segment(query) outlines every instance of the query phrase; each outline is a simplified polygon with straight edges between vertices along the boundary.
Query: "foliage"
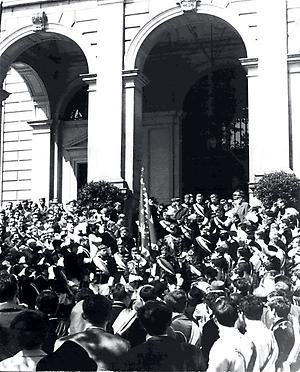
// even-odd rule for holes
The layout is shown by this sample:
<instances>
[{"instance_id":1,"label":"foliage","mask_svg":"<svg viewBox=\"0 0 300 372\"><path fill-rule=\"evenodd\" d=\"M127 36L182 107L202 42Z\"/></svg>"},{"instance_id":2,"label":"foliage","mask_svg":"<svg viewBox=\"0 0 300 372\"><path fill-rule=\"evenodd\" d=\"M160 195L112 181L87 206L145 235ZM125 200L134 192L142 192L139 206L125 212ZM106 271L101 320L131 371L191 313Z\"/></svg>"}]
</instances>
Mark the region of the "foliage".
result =
<instances>
[{"instance_id":1,"label":"foliage","mask_svg":"<svg viewBox=\"0 0 300 372\"><path fill-rule=\"evenodd\" d=\"M120 189L111 183L104 181L100 181L96 182L89 182L79 190L77 201L80 208L95 209L99 209L105 204L111 206L116 202L121 202L123 206L124 197Z\"/></svg>"},{"instance_id":2,"label":"foliage","mask_svg":"<svg viewBox=\"0 0 300 372\"><path fill-rule=\"evenodd\" d=\"M265 207L270 208L277 199L280 198L284 199L287 203L287 204L292 205L298 202L299 196L299 181L294 174L287 173L283 171L269 173L264 175L255 186L254 191L254 196L258 198L262 203Z\"/></svg>"}]
</instances>

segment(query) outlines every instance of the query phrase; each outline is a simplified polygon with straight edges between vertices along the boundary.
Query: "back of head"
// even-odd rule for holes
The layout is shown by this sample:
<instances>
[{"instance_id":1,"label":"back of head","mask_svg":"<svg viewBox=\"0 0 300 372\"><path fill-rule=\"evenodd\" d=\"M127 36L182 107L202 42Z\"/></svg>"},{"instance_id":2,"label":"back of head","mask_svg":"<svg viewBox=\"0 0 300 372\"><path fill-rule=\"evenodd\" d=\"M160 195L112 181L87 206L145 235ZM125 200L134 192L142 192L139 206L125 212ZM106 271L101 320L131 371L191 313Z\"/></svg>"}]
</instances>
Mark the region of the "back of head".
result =
<instances>
[{"instance_id":1,"label":"back of head","mask_svg":"<svg viewBox=\"0 0 300 372\"><path fill-rule=\"evenodd\" d=\"M11 300L17 295L18 289L18 285L16 277L14 275L10 274L5 271L4 271L0 273L0 302L5 302Z\"/></svg>"},{"instance_id":2,"label":"back of head","mask_svg":"<svg viewBox=\"0 0 300 372\"><path fill-rule=\"evenodd\" d=\"M264 303L262 299L254 295L248 295L243 298L241 306L244 315L247 319L254 320L261 320L262 315L263 313Z\"/></svg>"},{"instance_id":3,"label":"back of head","mask_svg":"<svg viewBox=\"0 0 300 372\"><path fill-rule=\"evenodd\" d=\"M118 283L114 285L111 291L112 296L113 300L118 301L123 301L128 295L125 288L124 284L120 283Z\"/></svg>"},{"instance_id":4,"label":"back of head","mask_svg":"<svg viewBox=\"0 0 300 372\"><path fill-rule=\"evenodd\" d=\"M141 324L148 334L155 336L161 335L165 334L168 327L171 323L172 317L172 313L169 308L165 304L160 301L154 300L155 301L147 301L145 305L138 309L138 317Z\"/></svg>"},{"instance_id":5,"label":"back of head","mask_svg":"<svg viewBox=\"0 0 300 372\"><path fill-rule=\"evenodd\" d=\"M27 310L20 313L15 317L11 323L10 328L16 339L17 343L21 349L28 349L28 350L40 347L46 335L47 331L47 324L46 319L43 314L36 311L31 310Z\"/></svg>"},{"instance_id":6,"label":"back of head","mask_svg":"<svg viewBox=\"0 0 300 372\"><path fill-rule=\"evenodd\" d=\"M233 282L233 284L237 291L238 291L244 296L248 294L250 289L251 285L250 281L247 278L241 277L236 279Z\"/></svg>"},{"instance_id":7,"label":"back of head","mask_svg":"<svg viewBox=\"0 0 300 372\"><path fill-rule=\"evenodd\" d=\"M187 298L186 293L182 290L175 290L167 294L164 298L164 300L166 304L172 312L174 312L183 313L186 307L187 303Z\"/></svg>"},{"instance_id":8,"label":"back of head","mask_svg":"<svg viewBox=\"0 0 300 372\"><path fill-rule=\"evenodd\" d=\"M235 323L238 318L238 310L237 306L230 298L222 297L218 299L217 300L213 310L216 317L216 318L221 325L229 327L234 327Z\"/></svg>"},{"instance_id":9,"label":"back of head","mask_svg":"<svg viewBox=\"0 0 300 372\"><path fill-rule=\"evenodd\" d=\"M110 319L112 307L112 303L109 299L104 296L100 295L95 295L93 294L85 299L82 306L83 312L83 316L92 324L96 326L101 326L105 324Z\"/></svg>"},{"instance_id":10,"label":"back of head","mask_svg":"<svg viewBox=\"0 0 300 372\"><path fill-rule=\"evenodd\" d=\"M36 301L36 306L38 310L46 314L52 315L56 313L57 309L58 309L59 299L58 295L54 291L50 290L44 290L37 296Z\"/></svg>"},{"instance_id":11,"label":"back of head","mask_svg":"<svg viewBox=\"0 0 300 372\"><path fill-rule=\"evenodd\" d=\"M149 301L150 300L155 300L157 296L156 295L156 291L154 286L150 285L143 285L145 286L141 287L139 294L141 299L145 302Z\"/></svg>"}]
</instances>

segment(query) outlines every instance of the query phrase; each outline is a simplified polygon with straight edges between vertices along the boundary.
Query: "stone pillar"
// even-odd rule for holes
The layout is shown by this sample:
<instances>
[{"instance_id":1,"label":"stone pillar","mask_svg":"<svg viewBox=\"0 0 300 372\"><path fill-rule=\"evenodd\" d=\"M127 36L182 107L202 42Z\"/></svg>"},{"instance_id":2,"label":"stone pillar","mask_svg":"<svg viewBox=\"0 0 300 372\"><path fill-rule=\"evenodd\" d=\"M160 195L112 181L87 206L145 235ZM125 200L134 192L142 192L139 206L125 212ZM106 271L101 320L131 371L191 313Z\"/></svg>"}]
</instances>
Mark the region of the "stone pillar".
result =
<instances>
[{"instance_id":1,"label":"stone pillar","mask_svg":"<svg viewBox=\"0 0 300 372\"><path fill-rule=\"evenodd\" d=\"M124 135L123 137L125 148L123 156L124 160L124 177L129 189L134 190L134 182L135 166L139 167L139 163L141 151L138 143L135 143L135 133L139 131L142 123L142 98L143 88L148 82L147 78L137 69L135 70L123 71L124 93L125 100L124 101ZM138 169L136 169L137 173Z\"/></svg>"},{"instance_id":2,"label":"stone pillar","mask_svg":"<svg viewBox=\"0 0 300 372\"><path fill-rule=\"evenodd\" d=\"M257 155L257 145L261 140L258 135L259 131L260 124L260 117L258 109L260 98L259 94L257 94L259 86L258 73L258 58L242 58L240 60L241 64L245 69L247 73L248 83L248 122L249 144L249 180L250 184L256 181L256 176L260 175L259 171L260 163L260 159Z\"/></svg>"},{"instance_id":3,"label":"stone pillar","mask_svg":"<svg viewBox=\"0 0 300 372\"><path fill-rule=\"evenodd\" d=\"M300 81L300 53L295 55L290 55L288 59L289 75L289 93L290 115L290 130L293 152L293 170L297 177L300 178L300 121L300 108L299 103Z\"/></svg>"},{"instance_id":4,"label":"stone pillar","mask_svg":"<svg viewBox=\"0 0 300 372\"><path fill-rule=\"evenodd\" d=\"M97 93L97 74L81 74L80 76L84 82L88 84L89 88L88 89L88 173L87 178L88 182L100 180L102 178L97 177L99 170L101 160L98 157L99 147L99 143L101 136L105 134L105 129L102 128L102 133L100 127L99 114L102 109L102 105L99 103L99 99Z\"/></svg>"},{"instance_id":5,"label":"stone pillar","mask_svg":"<svg viewBox=\"0 0 300 372\"><path fill-rule=\"evenodd\" d=\"M89 148L88 157L88 177L89 181L96 181L101 179L115 183L123 183L121 176L121 149L122 127L122 77L124 45L124 0L98 0L98 15L99 31L98 44L101 48L101 54L98 59L97 108L96 117L92 118L89 114L88 135Z\"/></svg>"},{"instance_id":6,"label":"stone pillar","mask_svg":"<svg viewBox=\"0 0 300 372\"><path fill-rule=\"evenodd\" d=\"M255 149L256 158L260 159L260 164L256 164L255 172L263 174L267 172L284 170L289 172L290 168L289 116L288 107L288 87L287 64L287 17L286 0L260 0L257 2L258 14L258 64L259 86L256 93L259 97L258 107L256 109L259 113L259 125L254 129L257 130L256 136Z\"/></svg>"},{"instance_id":7,"label":"stone pillar","mask_svg":"<svg viewBox=\"0 0 300 372\"><path fill-rule=\"evenodd\" d=\"M33 131L32 142L32 199L36 200L41 197L45 197L47 201L49 201L50 193L50 182L51 164L50 160L51 142L51 126L52 122L49 120L43 120L39 121L31 121L27 123L32 127Z\"/></svg>"}]
</instances>

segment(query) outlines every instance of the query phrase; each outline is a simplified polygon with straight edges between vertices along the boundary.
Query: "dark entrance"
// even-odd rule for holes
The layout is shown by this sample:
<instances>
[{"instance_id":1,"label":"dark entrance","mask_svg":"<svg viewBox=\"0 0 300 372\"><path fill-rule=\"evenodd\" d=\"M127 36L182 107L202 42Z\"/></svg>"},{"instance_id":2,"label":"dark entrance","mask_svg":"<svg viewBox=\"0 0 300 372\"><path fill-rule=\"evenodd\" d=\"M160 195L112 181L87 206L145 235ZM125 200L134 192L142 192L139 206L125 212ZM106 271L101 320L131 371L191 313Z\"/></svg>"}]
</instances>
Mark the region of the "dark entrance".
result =
<instances>
[{"instance_id":1,"label":"dark entrance","mask_svg":"<svg viewBox=\"0 0 300 372\"><path fill-rule=\"evenodd\" d=\"M229 197L234 189L239 187L247 192L248 186L248 140L247 91L247 81L245 72L242 67L238 67L216 69L196 82L187 95L184 102L182 129L182 178L183 192L202 192L206 195L217 192L221 197Z\"/></svg>"},{"instance_id":2,"label":"dark entrance","mask_svg":"<svg viewBox=\"0 0 300 372\"><path fill-rule=\"evenodd\" d=\"M77 189L79 192L79 189L87 183L87 163L78 163L77 166Z\"/></svg>"}]
</instances>

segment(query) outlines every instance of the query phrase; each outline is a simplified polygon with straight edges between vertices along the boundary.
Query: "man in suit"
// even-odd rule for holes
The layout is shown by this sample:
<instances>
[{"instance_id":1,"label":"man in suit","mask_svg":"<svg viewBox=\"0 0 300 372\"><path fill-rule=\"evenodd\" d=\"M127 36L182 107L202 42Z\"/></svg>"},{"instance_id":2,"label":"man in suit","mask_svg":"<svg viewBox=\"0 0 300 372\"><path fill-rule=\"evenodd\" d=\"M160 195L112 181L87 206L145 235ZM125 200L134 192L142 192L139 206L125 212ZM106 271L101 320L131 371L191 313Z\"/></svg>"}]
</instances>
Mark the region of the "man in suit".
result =
<instances>
[{"instance_id":1,"label":"man in suit","mask_svg":"<svg viewBox=\"0 0 300 372\"><path fill-rule=\"evenodd\" d=\"M186 343L180 343L174 338L167 335L167 329L170 325L172 320L172 313L164 303L156 300L150 300L138 310L138 316L142 325L145 329L147 334L145 342L131 349L124 358L120 367L121 370L138 371L180 371L203 370L202 359L201 352L193 346Z\"/></svg>"},{"instance_id":2,"label":"man in suit","mask_svg":"<svg viewBox=\"0 0 300 372\"><path fill-rule=\"evenodd\" d=\"M84 331L66 336L63 337L56 341L55 346L55 350L59 348L64 342L69 341L75 342L85 349L90 357L97 363L98 370L116 370L116 364L118 360L122 358L129 348L129 343L128 343L120 337L106 332L106 328L111 315L112 305L111 301L104 296L100 295L91 295L83 301L82 308L82 317L89 323Z\"/></svg>"}]
</instances>

